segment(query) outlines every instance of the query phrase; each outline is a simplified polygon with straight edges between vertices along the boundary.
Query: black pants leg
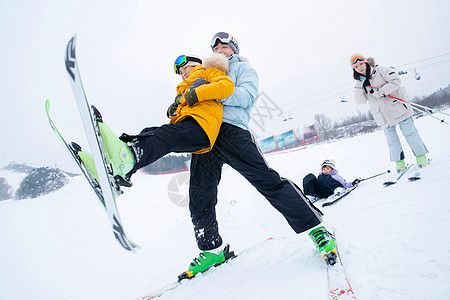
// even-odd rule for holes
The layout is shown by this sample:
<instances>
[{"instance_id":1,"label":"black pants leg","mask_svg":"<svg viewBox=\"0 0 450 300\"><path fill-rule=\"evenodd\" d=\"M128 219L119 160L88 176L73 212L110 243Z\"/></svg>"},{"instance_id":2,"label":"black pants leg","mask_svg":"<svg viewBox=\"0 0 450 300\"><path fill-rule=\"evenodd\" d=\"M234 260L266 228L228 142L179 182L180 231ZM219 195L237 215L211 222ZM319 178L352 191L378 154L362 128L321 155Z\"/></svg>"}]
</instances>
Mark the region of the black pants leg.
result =
<instances>
[{"instance_id":1,"label":"black pants leg","mask_svg":"<svg viewBox=\"0 0 450 300\"><path fill-rule=\"evenodd\" d=\"M168 124L156 127L145 128L139 135L133 136L124 134L120 138L126 142L132 142L137 153L135 153L136 159L136 164L131 173L154 162L165 155L172 152L194 152L207 147L210 145L209 138L199 124L192 118L188 118L182 122L174 124Z\"/></svg>"},{"instance_id":2,"label":"black pants leg","mask_svg":"<svg viewBox=\"0 0 450 300\"><path fill-rule=\"evenodd\" d=\"M285 218L295 232L299 233L307 230L321 223L323 214L316 208L311 203L294 183L287 179L281 178L277 172L269 167L249 132L235 126L223 123L217 140L212 151L196 156L195 163L191 165L190 200L190 209L199 248L203 250L213 247L207 243L212 240L221 242L215 212L215 206L217 202L217 186L220 180L222 164L227 163L247 179ZM204 235L213 232L211 238ZM197 231L203 234L201 238L197 235ZM201 173L202 177L197 177Z\"/></svg>"},{"instance_id":3,"label":"black pants leg","mask_svg":"<svg viewBox=\"0 0 450 300\"><path fill-rule=\"evenodd\" d=\"M222 239L219 233L218 224L216 217L215 207L217 203L217 197L218 187L221 177L223 162L220 153L214 145L211 151L204 154L193 154L191 159L190 172L189 201L189 206L192 222L194 226L194 232L198 247L202 250L209 250L219 247L222 243Z\"/></svg>"},{"instance_id":4,"label":"black pants leg","mask_svg":"<svg viewBox=\"0 0 450 300\"><path fill-rule=\"evenodd\" d=\"M322 174L318 176L319 190L319 197L324 198L326 198L333 194L335 189L339 187L344 187L341 183L336 180L330 175L329 175Z\"/></svg>"},{"instance_id":5,"label":"black pants leg","mask_svg":"<svg viewBox=\"0 0 450 300\"><path fill-rule=\"evenodd\" d=\"M318 196L319 184L319 183L315 175L311 173L310 173L303 178L303 190L306 196L307 195Z\"/></svg>"}]
</instances>

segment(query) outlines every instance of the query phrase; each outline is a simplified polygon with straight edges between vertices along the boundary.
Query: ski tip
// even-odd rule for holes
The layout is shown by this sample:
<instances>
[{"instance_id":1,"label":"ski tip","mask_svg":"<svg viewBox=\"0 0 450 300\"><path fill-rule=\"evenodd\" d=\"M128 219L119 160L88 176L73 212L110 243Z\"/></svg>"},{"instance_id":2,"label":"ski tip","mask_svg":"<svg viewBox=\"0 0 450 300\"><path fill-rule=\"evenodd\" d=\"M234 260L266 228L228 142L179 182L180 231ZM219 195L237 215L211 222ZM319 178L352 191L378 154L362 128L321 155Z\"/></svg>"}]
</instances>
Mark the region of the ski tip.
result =
<instances>
[{"instance_id":1,"label":"ski tip","mask_svg":"<svg viewBox=\"0 0 450 300\"><path fill-rule=\"evenodd\" d=\"M45 102L45 107L47 114L49 113L50 109L50 101L47 99Z\"/></svg>"},{"instance_id":2,"label":"ski tip","mask_svg":"<svg viewBox=\"0 0 450 300\"><path fill-rule=\"evenodd\" d=\"M395 184L395 182L389 181L388 182L384 182L383 185L385 186L389 186Z\"/></svg>"}]
</instances>

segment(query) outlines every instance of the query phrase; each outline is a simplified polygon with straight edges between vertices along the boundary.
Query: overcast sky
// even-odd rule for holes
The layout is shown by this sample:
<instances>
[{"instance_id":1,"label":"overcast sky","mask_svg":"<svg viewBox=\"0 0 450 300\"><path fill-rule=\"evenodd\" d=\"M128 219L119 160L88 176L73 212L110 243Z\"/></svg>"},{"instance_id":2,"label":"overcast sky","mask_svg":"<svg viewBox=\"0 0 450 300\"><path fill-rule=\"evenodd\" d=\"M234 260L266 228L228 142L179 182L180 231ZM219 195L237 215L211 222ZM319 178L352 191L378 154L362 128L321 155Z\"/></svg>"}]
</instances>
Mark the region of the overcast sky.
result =
<instances>
[{"instance_id":1,"label":"overcast sky","mask_svg":"<svg viewBox=\"0 0 450 300\"><path fill-rule=\"evenodd\" d=\"M388 66L400 66L409 72L401 78L409 96L426 95L450 84L449 1L397 1L393 0L357 1L284 1L155 1L29 0L0 0L0 87L2 137L0 151L0 168L12 161L29 163L34 166L57 165L67 169L76 170L48 125L44 105L46 98L51 101L54 122L66 138L87 145L64 65L65 47L72 35L77 33L77 57L83 83L89 101L100 109L106 121L117 134L139 132L142 128L166 123L165 111L175 97L175 87L181 78L173 73L173 61L179 54L194 53L204 58L211 53L209 43L213 34L219 31L228 31L239 41L242 55L248 58L257 71L260 79L260 92L264 92L291 119L292 128L312 124L314 114L323 113L333 118L345 117L357 112L352 93L353 82L348 61L351 54L359 52L376 58L377 63ZM414 67L421 76L420 80L414 80ZM344 97L349 102L340 104L340 97ZM367 111L367 107L360 106L359 111Z\"/></svg>"}]
</instances>

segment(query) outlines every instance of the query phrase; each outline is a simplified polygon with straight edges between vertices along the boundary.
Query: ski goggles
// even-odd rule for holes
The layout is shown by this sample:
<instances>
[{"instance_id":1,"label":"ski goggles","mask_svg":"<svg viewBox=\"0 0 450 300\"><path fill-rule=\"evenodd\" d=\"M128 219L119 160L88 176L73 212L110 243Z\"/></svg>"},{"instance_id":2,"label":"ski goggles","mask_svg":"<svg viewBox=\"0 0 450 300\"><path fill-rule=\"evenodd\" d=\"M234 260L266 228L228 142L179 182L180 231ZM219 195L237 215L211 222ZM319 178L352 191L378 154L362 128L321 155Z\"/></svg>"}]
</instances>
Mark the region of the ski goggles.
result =
<instances>
[{"instance_id":1,"label":"ski goggles","mask_svg":"<svg viewBox=\"0 0 450 300\"><path fill-rule=\"evenodd\" d=\"M201 59L192 56L180 55L181 56L177 57L174 63L174 66L175 74L180 74L180 68L186 65L189 61L196 62L200 64L202 63Z\"/></svg>"},{"instance_id":2,"label":"ski goggles","mask_svg":"<svg viewBox=\"0 0 450 300\"><path fill-rule=\"evenodd\" d=\"M233 38L230 34L223 32L219 32L214 35L211 41L211 47L214 48L218 40L223 44L229 44L233 39Z\"/></svg>"},{"instance_id":3,"label":"ski goggles","mask_svg":"<svg viewBox=\"0 0 450 300\"><path fill-rule=\"evenodd\" d=\"M179 55L181 56L177 57L174 63L174 66L175 74L180 74L179 69L188 63L186 55Z\"/></svg>"},{"instance_id":4,"label":"ski goggles","mask_svg":"<svg viewBox=\"0 0 450 300\"><path fill-rule=\"evenodd\" d=\"M365 58L362 54L356 53L357 54L353 54L350 59L350 64L352 65L359 61L364 61L365 59Z\"/></svg>"},{"instance_id":5,"label":"ski goggles","mask_svg":"<svg viewBox=\"0 0 450 300\"><path fill-rule=\"evenodd\" d=\"M323 161L321 165L321 169L322 168L326 166L328 166L334 169L335 167L334 161L333 160L329 160L327 159Z\"/></svg>"}]
</instances>

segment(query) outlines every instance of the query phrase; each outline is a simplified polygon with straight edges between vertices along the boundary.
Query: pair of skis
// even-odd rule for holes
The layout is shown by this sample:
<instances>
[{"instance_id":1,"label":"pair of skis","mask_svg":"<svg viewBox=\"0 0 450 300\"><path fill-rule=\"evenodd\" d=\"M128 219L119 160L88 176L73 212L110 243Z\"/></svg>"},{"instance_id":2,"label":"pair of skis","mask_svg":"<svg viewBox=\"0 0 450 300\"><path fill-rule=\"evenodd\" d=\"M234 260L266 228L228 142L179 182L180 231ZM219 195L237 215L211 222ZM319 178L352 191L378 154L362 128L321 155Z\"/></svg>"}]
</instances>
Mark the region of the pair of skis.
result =
<instances>
[{"instance_id":1,"label":"pair of skis","mask_svg":"<svg viewBox=\"0 0 450 300\"><path fill-rule=\"evenodd\" d=\"M99 201L104 207L109 220L111 224L114 236L120 245L127 251L133 252L139 247L129 240L124 231L115 200L116 195L121 193L120 188L113 177L112 168L107 159L95 117L87 100L81 80L76 58L76 36L73 36L67 44L65 60L66 71L67 71L83 125L96 168L99 182L92 178L82 163L80 158L77 153L76 144L68 144L54 123L50 116L50 102L48 99L45 104L47 116L51 127L55 132L60 140L64 145L86 179L94 192Z\"/></svg>"},{"instance_id":2,"label":"pair of skis","mask_svg":"<svg viewBox=\"0 0 450 300\"><path fill-rule=\"evenodd\" d=\"M393 181L387 181L382 184L385 186L390 186L395 184L398 183L399 180L404 177L405 173L407 173L414 165L414 163L410 164L408 164L403 172L399 173L398 177ZM408 181L416 181L421 179L421 176L423 168L417 168L417 169L413 175L409 177L408 176ZM432 159L428 159L427 163L430 164L431 160Z\"/></svg>"}]
</instances>

